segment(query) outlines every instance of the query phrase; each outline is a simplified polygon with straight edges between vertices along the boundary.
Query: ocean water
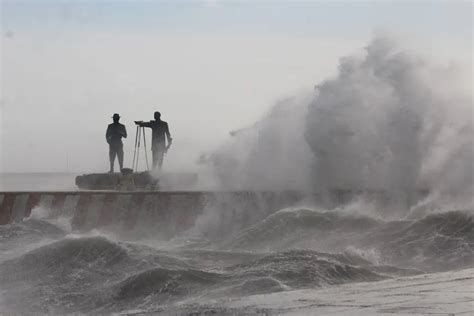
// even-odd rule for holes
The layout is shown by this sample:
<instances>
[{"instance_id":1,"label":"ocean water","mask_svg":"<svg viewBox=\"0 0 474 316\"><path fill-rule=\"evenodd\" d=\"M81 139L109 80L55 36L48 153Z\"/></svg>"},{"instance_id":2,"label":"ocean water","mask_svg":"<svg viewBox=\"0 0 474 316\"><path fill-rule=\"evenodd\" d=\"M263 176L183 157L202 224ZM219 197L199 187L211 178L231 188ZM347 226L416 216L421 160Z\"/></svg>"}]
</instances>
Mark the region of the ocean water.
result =
<instances>
[{"instance_id":1,"label":"ocean water","mask_svg":"<svg viewBox=\"0 0 474 316\"><path fill-rule=\"evenodd\" d=\"M199 237L185 233L170 240L161 240L157 238L138 239L105 230L96 230L83 234L71 231L66 218L43 218L40 209L35 209L32 216L22 222L0 226L0 307L4 313L35 314L57 314L76 313L99 314L122 313L173 313L184 305L212 299L236 299L255 294L267 294L298 289L315 289L356 282L374 282L396 277L472 268L474 256L474 221L472 210L447 211L416 218L387 221L368 215L355 215L341 208L332 210L295 208L280 210L247 228L228 236ZM199 306L191 311L200 314Z\"/></svg>"}]
</instances>

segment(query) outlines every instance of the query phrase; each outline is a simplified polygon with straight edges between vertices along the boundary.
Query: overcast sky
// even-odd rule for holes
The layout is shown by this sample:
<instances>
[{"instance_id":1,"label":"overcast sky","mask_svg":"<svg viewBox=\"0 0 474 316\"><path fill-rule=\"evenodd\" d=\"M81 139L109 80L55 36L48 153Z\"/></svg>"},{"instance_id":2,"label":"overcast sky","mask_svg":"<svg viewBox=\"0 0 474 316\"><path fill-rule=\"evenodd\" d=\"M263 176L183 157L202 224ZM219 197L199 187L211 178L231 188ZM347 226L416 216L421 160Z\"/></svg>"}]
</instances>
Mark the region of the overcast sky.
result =
<instances>
[{"instance_id":1,"label":"overcast sky","mask_svg":"<svg viewBox=\"0 0 474 316\"><path fill-rule=\"evenodd\" d=\"M104 134L114 112L120 113L130 135L125 142L126 165L131 165L135 128L133 120L150 120L155 110L162 111L162 118L168 122L175 141L165 163L170 171L191 170L200 152L209 151L228 137L228 132L253 123L277 100L287 96L310 91L315 84L336 73L339 57L363 50L375 32L386 32L396 37L408 47L441 62L458 62L472 68L472 3L468 1L376 1L372 2L348 1L249 1L243 2L231 1L38 1L2 1L1 44L0 172L70 171L75 172L104 171L108 169L108 150Z\"/></svg>"}]
</instances>

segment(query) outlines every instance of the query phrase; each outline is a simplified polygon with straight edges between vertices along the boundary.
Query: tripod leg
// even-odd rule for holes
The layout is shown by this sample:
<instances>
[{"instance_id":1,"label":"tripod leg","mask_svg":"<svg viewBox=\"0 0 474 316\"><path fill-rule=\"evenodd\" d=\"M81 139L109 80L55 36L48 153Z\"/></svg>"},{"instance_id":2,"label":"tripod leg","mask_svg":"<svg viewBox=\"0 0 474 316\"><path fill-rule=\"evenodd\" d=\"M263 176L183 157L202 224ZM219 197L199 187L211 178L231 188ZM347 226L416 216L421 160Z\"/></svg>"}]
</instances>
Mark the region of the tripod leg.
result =
<instances>
[{"instance_id":1,"label":"tripod leg","mask_svg":"<svg viewBox=\"0 0 474 316\"><path fill-rule=\"evenodd\" d=\"M136 166L135 170L139 171L138 170L139 154L140 150L141 134L141 130L139 127L138 132L138 136L137 153L136 162Z\"/></svg>"},{"instance_id":2,"label":"tripod leg","mask_svg":"<svg viewBox=\"0 0 474 316\"><path fill-rule=\"evenodd\" d=\"M136 170L135 169L135 162L137 147L138 136L138 132L139 126L137 125L135 141L134 148L134 152L132 164L132 169Z\"/></svg>"},{"instance_id":3,"label":"tripod leg","mask_svg":"<svg viewBox=\"0 0 474 316\"><path fill-rule=\"evenodd\" d=\"M145 134L145 127L141 127L143 128L143 134L144 150L145 158L147 169L148 171L149 169L149 165L147 155L146 141Z\"/></svg>"}]
</instances>

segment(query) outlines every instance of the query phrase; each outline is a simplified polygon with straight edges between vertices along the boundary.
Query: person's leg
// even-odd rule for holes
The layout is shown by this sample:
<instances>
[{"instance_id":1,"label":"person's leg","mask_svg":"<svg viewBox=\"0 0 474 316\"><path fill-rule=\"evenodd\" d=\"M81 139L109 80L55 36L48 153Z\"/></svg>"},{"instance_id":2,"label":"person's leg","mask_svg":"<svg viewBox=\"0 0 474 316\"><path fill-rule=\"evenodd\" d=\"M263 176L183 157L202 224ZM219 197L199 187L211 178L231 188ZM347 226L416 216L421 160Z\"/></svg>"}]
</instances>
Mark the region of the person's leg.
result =
<instances>
[{"instance_id":1,"label":"person's leg","mask_svg":"<svg viewBox=\"0 0 474 316\"><path fill-rule=\"evenodd\" d=\"M152 170L155 170L157 166L158 160L158 152L156 148L153 148L152 151Z\"/></svg>"},{"instance_id":2,"label":"person's leg","mask_svg":"<svg viewBox=\"0 0 474 316\"><path fill-rule=\"evenodd\" d=\"M120 168L120 172L123 168L123 163L124 155L123 148L123 144L119 144L121 145L117 148L117 155Z\"/></svg>"},{"instance_id":3,"label":"person's leg","mask_svg":"<svg viewBox=\"0 0 474 316\"><path fill-rule=\"evenodd\" d=\"M158 169L161 171L163 163L164 155L165 151L164 148L160 148L160 150L158 152Z\"/></svg>"},{"instance_id":4,"label":"person's leg","mask_svg":"<svg viewBox=\"0 0 474 316\"><path fill-rule=\"evenodd\" d=\"M154 154L153 169L156 169L161 170L163 162L163 158L166 148L165 144L163 143L156 143L153 149L154 150Z\"/></svg>"},{"instance_id":5,"label":"person's leg","mask_svg":"<svg viewBox=\"0 0 474 316\"><path fill-rule=\"evenodd\" d=\"M116 154L116 150L113 145L109 145L109 154L110 168L109 172L112 173L114 172L114 162Z\"/></svg>"}]
</instances>

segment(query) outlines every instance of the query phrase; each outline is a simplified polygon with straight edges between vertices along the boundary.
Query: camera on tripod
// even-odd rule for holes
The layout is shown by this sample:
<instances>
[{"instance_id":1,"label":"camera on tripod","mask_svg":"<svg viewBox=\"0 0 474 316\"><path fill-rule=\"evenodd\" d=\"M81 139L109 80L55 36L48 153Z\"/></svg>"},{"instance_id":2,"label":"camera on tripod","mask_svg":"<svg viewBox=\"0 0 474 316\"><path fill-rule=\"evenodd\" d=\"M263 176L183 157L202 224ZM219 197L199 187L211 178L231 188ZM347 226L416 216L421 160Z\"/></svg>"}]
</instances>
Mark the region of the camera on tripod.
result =
<instances>
[{"instance_id":1,"label":"camera on tripod","mask_svg":"<svg viewBox=\"0 0 474 316\"><path fill-rule=\"evenodd\" d=\"M142 121L134 121L135 124L139 126L144 122Z\"/></svg>"}]
</instances>

